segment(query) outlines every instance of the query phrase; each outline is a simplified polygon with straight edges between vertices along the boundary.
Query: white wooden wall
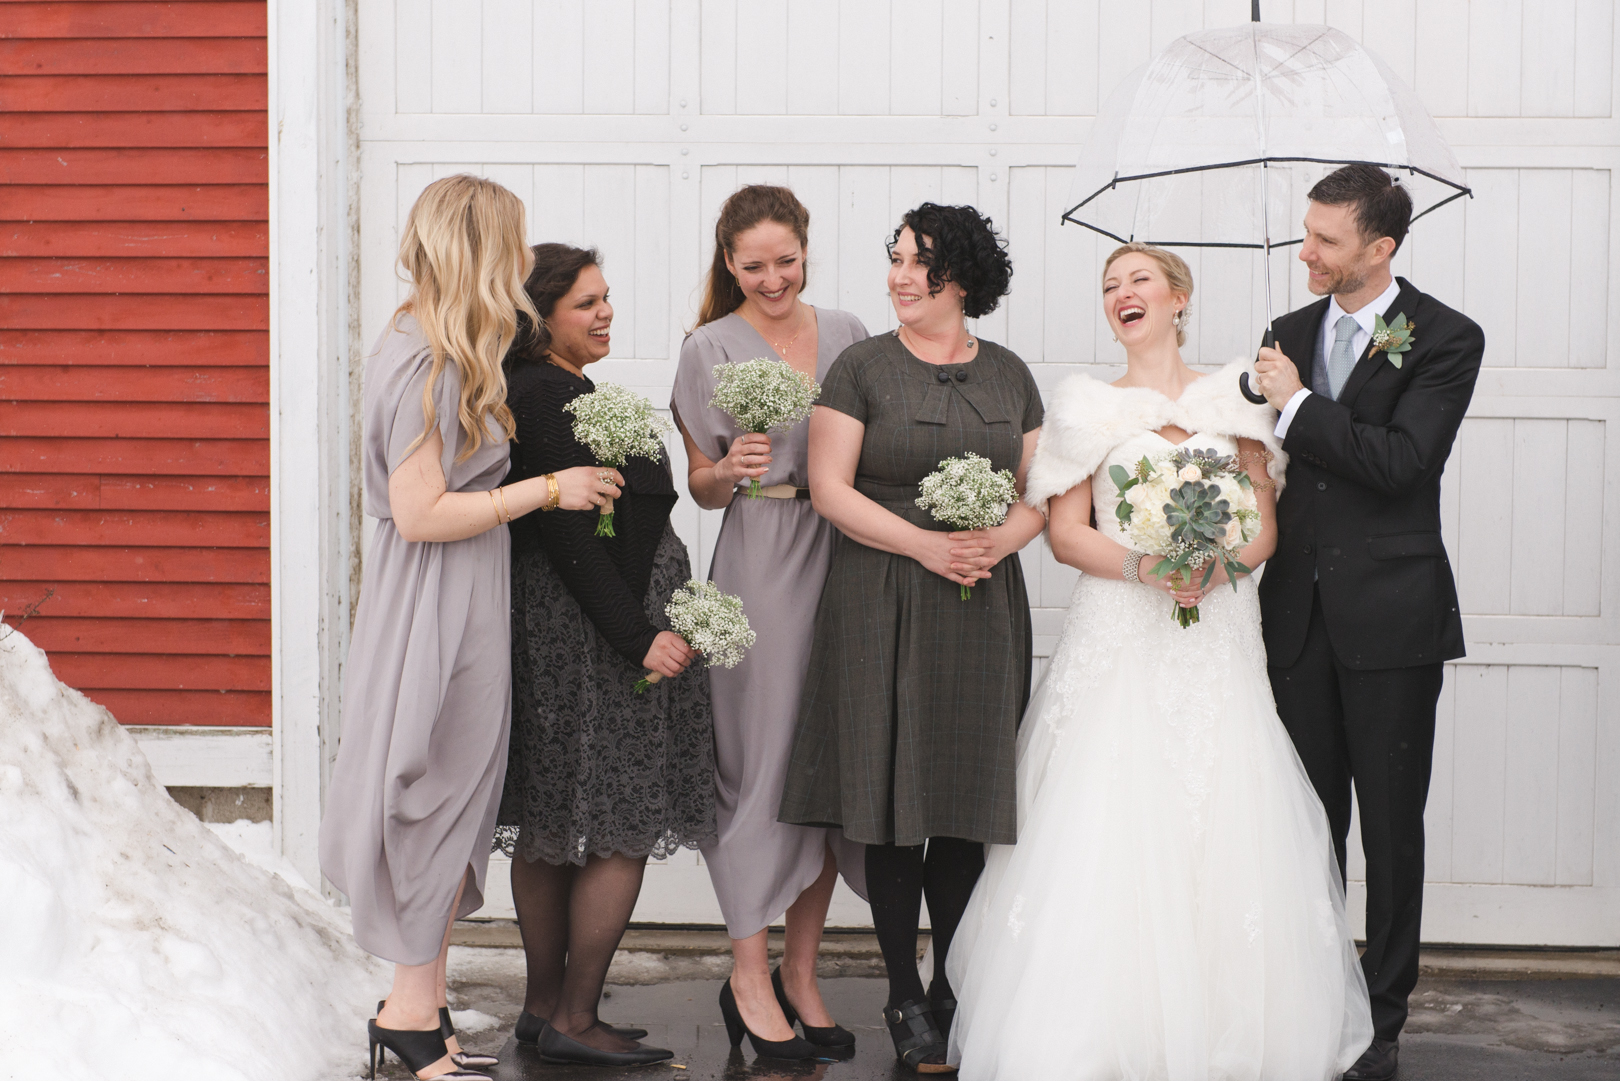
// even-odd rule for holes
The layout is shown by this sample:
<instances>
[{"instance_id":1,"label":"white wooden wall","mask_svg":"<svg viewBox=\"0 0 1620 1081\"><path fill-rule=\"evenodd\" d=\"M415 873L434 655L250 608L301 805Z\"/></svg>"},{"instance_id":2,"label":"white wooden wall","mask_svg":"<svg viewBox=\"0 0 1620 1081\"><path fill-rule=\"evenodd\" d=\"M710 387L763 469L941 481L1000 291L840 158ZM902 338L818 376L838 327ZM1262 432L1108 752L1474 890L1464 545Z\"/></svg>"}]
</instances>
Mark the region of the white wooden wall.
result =
<instances>
[{"instance_id":1,"label":"white wooden wall","mask_svg":"<svg viewBox=\"0 0 1620 1081\"><path fill-rule=\"evenodd\" d=\"M975 203L1006 231L1016 267L1012 297L977 330L1019 352L1047 390L1080 365L1106 376L1123 358L1098 315L1097 270L1106 245L1084 230L1058 227L1075 151L1099 102L1123 75L1180 34L1248 19L1241 0L400 0L359 0L361 318L368 343L403 294L392 265L400 222L430 179L467 169L499 179L528 202L531 237L599 246L616 305L615 351L596 374L666 402L682 335L694 318L718 204L741 183L787 182L813 211L808 300L856 312L874 332L894 325L884 291L883 241L901 211L925 199ZM1429 812L1429 941L1620 945L1620 507L1606 478L1620 475L1608 425L1620 420L1615 278L1616 30L1612 0L1263 0L1267 20L1329 23L1365 42L1417 87L1454 146L1478 197L1423 220L1400 255L1398 272L1481 322L1489 338L1486 368L1445 480L1445 533L1459 576L1470 655L1447 671ZM1263 311L1258 259L1216 251L1196 256L1190 361L1216 365L1252 348ZM712 922L718 918L702 867L691 856L652 870L638 918ZM1041 654L1050 650L1075 575L1038 545L1025 554ZM683 501L676 525L705 566L719 519ZM1276 257L1279 309L1311 300L1289 254ZM861 907L844 898L833 922L861 922Z\"/></svg>"}]
</instances>

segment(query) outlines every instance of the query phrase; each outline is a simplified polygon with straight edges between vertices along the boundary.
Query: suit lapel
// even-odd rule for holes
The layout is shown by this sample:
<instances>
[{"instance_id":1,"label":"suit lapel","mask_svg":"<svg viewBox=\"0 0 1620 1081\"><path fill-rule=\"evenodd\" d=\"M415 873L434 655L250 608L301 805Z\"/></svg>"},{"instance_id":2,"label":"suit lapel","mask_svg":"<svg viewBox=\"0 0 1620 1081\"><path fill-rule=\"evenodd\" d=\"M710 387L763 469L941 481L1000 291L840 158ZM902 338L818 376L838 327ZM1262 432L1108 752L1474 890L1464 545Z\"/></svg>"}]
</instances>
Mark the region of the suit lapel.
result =
<instances>
[{"instance_id":1,"label":"suit lapel","mask_svg":"<svg viewBox=\"0 0 1620 1081\"><path fill-rule=\"evenodd\" d=\"M1373 353L1373 343L1370 339L1368 345L1346 382L1338 399L1341 403L1349 405L1367 382L1379 369L1380 365L1388 362L1387 356ZM1400 288L1395 299L1387 310L1378 314L1387 318L1403 313L1410 319L1422 294L1403 278L1396 278Z\"/></svg>"},{"instance_id":2,"label":"suit lapel","mask_svg":"<svg viewBox=\"0 0 1620 1081\"><path fill-rule=\"evenodd\" d=\"M1330 301L1325 298L1293 313L1284 321L1284 325L1278 328L1277 344L1281 351L1294 362L1303 385L1315 391L1313 376L1316 342L1321 330L1321 323Z\"/></svg>"}]
</instances>

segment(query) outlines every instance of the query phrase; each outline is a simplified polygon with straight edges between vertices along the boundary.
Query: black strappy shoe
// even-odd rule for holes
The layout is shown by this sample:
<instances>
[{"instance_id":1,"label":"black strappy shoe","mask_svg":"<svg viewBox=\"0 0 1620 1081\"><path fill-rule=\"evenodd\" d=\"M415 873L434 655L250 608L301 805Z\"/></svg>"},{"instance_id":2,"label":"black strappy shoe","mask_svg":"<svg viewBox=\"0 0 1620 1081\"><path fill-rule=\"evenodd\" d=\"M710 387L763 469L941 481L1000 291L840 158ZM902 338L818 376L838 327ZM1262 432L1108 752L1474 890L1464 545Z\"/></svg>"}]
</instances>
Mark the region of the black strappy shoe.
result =
<instances>
[{"instance_id":1,"label":"black strappy shoe","mask_svg":"<svg viewBox=\"0 0 1620 1081\"><path fill-rule=\"evenodd\" d=\"M948 1041L957 1006L957 1000L950 997L935 999L929 996L930 1010L933 1015L936 1025L944 1038Z\"/></svg>"},{"instance_id":2,"label":"black strappy shoe","mask_svg":"<svg viewBox=\"0 0 1620 1081\"><path fill-rule=\"evenodd\" d=\"M438 1029L421 1031L384 1029L373 1018L368 1022L370 1078L374 1081L377 1069L383 1062L385 1049L393 1052L414 1076L447 1055L448 1049L442 1034ZM433 1081L493 1081L488 1075L458 1068L437 1076Z\"/></svg>"},{"instance_id":3,"label":"black strappy shoe","mask_svg":"<svg viewBox=\"0 0 1620 1081\"><path fill-rule=\"evenodd\" d=\"M946 1043L935 1022L926 1001L907 1000L896 1007L885 1007L883 1017L894 1044L896 1054L901 1063L918 1074L955 1073L957 1068L946 1063Z\"/></svg>"},{"instance_id":4,"label":"black strappy shoe","mask_svg":"<svg viewBox=\"0 0 1620 1081\"><path fill-rule=\"evenodd\" d=\"M547 1025L547 1021L527 1011L522 1011L514 1028L514 1037L520 1044L533 1045L537 1043L541 1032ZM620 1038L635 1041L639 1041L647 1037L648 1031L642 1028L627 1026L616 1026L598 1019L597 1026Z\"/></svg>"},{"instance_id":5,"label":"black strappy shoe","mask_svg":"<svg viewBox=\"0 0 1620 1081\"><path fill-rule=\"evenodd\" d=\"M816 1046L842 1052L852 1052L856 1042L854 1034L836 1024L829 1027L814 1027L804 1024L788 1000L779 967L772 972L772 985L777 1000L790 1027L797 1023L801 1026L805 1039Z\"/></svg>"},{"instance_id":6,"label":"black strappy shoe","mask_svg":"<svg viewBox=\"0 0 1620 1081\"><path fill-rule=\"evenodd\" d=\"M823 1052L807 1040L794 1036L784 1041L765 1040L748 1029L742 1017L728 978L723 984L719 997L719 1003L732 1048L739 1047L745 1034L758 1057L785 1060L808 1060L823 1057Z\"/></svg>"}]
</instances>

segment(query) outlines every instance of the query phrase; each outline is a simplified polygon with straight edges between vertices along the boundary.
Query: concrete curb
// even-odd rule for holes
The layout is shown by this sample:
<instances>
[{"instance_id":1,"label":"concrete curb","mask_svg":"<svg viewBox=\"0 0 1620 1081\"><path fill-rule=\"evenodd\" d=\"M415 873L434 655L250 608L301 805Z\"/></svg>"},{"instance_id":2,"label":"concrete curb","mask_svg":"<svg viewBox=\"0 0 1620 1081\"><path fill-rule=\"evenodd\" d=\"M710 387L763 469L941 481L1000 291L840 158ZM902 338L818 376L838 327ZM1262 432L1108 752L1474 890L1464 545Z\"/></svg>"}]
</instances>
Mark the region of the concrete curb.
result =
<instances>
[{"instance_id":1,"label":"concrete curb","mask_svg":"<svg viewBox=\"0 0 1620 1081\"><path fill-rule=\"evenodd\" d=\"M1485 980L1546 980L1620 978L1620 949L1478 949L1440 946L1422 950L1420 975L1426 979ZM731 970L730 941L722 930L633 929L627 932L610 970L610 983L641 985L683 980L723 979ZM887 973L874 935L866 931L834 931L825 934L818 964L820 977L880 977ZM451 938L454 945L493 948L521 948L521 939L514 921L463 921L457 924ZM773 930L767 945L772 958L782 955L782 934ZM929 942L926 932L919 939L919 956Z\"/></svg>"}]
</instances>

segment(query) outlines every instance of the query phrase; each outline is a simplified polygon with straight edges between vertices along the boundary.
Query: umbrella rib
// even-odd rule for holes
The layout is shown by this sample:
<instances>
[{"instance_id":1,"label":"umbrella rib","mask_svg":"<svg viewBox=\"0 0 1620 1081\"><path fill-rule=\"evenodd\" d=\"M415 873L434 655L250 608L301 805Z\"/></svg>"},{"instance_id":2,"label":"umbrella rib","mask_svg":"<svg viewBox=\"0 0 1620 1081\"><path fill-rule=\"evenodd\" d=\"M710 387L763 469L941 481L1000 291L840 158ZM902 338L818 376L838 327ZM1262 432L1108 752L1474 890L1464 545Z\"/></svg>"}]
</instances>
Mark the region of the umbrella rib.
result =
<instances>
[{"instance_id":1,"label":"umbrella rib","mask_svg":"<svg viewBox=\"0 0 1620 1081\"><path fill-rule=\"evenodd\" d=\"M1404 170L1422 175L1464 193L1472 194L1470 188L1421 168L1407 164L1339 158L1323 158L1300 156L1267 156L1258 158L1236 160L1205 165L1183 167L1148 173L1117 176L1107 184L1070 209L1071 211L1085 205L1112 188L1124 183L1190 173L1256 165L1266 162L1275 163L1350 164L1368 165L1399 171Z\"/></svg>"},{"instance_id":2,"label":"umbrella rib","mask_svg":"<svg viewBox=\"0 0 1620 1081\"><path fill-rule=\"evenodd\" d=\"M1275 74L1281 67L1294 59L1298 55L1326 37L1326 33L1318 33L1315 37L1301 44L1295 51L1284 58L1280 58L1269 74L1262 72L1262 78L1268 78Z\"/></svg>"},{"instance_id":3,"label":"umbrella rib","mask_svg":"<svg viewBox=\"0 0 1620 1081\"><path fill-rule=\"evenodd\" d=\"M1247 76L1243 69L1231 61L1210 50L1200 43L1192 42L1188 44L1193 44L1196 49L1230 68L1240 76Z\"/></svg>"}]
</instances>

